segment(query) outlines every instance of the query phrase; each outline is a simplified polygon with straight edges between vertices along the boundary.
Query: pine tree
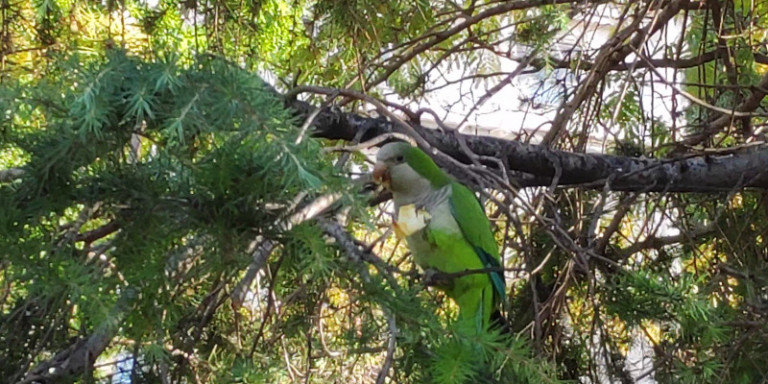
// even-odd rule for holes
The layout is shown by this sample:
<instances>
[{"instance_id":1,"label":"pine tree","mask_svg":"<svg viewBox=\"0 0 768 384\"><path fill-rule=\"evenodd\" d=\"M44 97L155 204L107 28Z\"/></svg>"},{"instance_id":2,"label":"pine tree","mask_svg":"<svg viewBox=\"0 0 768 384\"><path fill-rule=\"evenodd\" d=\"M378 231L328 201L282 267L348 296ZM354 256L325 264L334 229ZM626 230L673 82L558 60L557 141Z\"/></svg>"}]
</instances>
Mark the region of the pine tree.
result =
<instances>
[{"instance_id":1,"label":"pine tree","mask_svg":"<svg viewBox=\"0 0 768 384\"><path fill-rule=\"evenodd\" d=\"M634 2L514 1L507 2L341 1L74 1L0 2L0 377L2 382L259 383L315 382L386 383L487 383L631 382L750 383L764 381L766 274L765 150L761 141L768 81L763 39L768 28L768 10L763 2L695 2L679 0ZM452 332L456 306L430 286L430 272L415 268L402 244L388 232L389 204L366 183L370 139L407 137L432 146L438 163L478 192L492 220L507 270L511 335L489 334L473 337ZM498 128L523 132L517 139L476 137L490 111L511 107L549 118L551 123L503 121ZM426 101L444 108L461 129L453 131L440 112L419 107Z\"/></svg>"}]
</instances>

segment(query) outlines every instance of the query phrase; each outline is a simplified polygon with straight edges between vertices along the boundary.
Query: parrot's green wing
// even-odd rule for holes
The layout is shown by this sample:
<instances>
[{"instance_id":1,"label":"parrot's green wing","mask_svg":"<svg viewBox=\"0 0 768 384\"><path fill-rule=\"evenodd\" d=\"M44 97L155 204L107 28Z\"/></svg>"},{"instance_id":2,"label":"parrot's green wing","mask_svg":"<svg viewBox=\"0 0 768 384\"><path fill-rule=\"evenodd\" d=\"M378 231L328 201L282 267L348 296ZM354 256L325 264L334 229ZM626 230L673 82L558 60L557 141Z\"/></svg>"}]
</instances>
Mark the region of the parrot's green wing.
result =
<instances>
[{"instance_id":1,"label":"parrot's green wing","mask_svg":"<svg viewBox=\"0 0 768 384\"><path fill-rule=\"evenodd\" d=\"M476 197L468 188L457 182L451 182L452 190L450 200L451 211L464 236L473 248L485 268L497 268L501 269L500 258L497 245L490 228L490 224L480 203ZM488 273L496 294L501 301L505 298L505 283L503 272L499 270Z\"/></svg>"}]
</instances>

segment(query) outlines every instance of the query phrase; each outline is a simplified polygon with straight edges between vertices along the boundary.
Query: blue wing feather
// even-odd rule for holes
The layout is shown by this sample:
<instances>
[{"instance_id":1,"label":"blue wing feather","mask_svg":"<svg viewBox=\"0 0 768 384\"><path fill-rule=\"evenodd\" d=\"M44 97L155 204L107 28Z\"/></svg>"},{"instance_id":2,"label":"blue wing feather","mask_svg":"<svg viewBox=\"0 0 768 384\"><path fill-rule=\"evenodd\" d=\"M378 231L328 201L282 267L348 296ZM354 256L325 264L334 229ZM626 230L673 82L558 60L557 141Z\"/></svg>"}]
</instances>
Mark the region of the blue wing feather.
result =
<instances>
[{"instance_id":1,"label":"blue wing feather","mask_svg":"<svg viewBox=\"0 0 768 384\"><path fill-rule=\"evenodd\" d=\"M505 297L505 281L503 277L503 272L499 271L492 271L488 273L495 290L496 294L501 298ZM487 253L481 248L476 246L472 248L474 248L481 261L486 268L501 268L500 262Z\"/></svg>"}]
</instances>

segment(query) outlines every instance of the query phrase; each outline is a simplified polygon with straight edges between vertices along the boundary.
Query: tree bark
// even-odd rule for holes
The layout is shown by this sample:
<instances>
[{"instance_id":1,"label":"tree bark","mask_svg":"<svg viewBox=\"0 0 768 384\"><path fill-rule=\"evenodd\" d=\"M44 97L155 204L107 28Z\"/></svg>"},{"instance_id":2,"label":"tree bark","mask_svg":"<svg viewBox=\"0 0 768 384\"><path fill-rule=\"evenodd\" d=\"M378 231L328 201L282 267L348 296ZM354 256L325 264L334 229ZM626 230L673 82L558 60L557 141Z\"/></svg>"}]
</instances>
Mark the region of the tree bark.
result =
<instances>
[{"instance_id":1,"label":"tree bark","mask_svg":"<svg viewBox=\"0 0 768 384\"><path fill-rule=\"evenodd\" d=\"M42 361L26 375L20 383L46 383L63 382L82 375L93 370L93 365L102 352L108 347L117 333L124 317L132 308L138 294L132 287L125 287L121 296L112 311L112 315L102 323L88 336L79 340L66 349L61 351L49 359Z\"/></svg>"},{"instance_id":2,"label":"tree bark","mask_svg":"<svg viewBox=\"0 0 768 384\"><path fill-rule=\"evenodd\" d=\"M735 149L729 152L712 152L667 159L628 157L600 154L576 153L549 149L545 146L525 143L492 137L467 135L426 128L418 124L412 124L417 132L437 149L466 164L471 163L470 156L461 149L460 141L464 141L475 155L499 159L506 169L512 183L520 187L548 186L552 185L601 189L607 184L609 189L615 191L656 192L724 192L745 188L768 188L768 147L758 146ZM384 134L395 132L404 133L397 125L385 119L344 112L334 108L325 108L318 114L313 123L315 136L330 139L351 141L360 130L364 130L362 141ZM305 101L289 100L287 104L301 116L306 117L316 108ZM489 168L498 170L499 162L483 161Z\"/></svg>"}]
</instances>

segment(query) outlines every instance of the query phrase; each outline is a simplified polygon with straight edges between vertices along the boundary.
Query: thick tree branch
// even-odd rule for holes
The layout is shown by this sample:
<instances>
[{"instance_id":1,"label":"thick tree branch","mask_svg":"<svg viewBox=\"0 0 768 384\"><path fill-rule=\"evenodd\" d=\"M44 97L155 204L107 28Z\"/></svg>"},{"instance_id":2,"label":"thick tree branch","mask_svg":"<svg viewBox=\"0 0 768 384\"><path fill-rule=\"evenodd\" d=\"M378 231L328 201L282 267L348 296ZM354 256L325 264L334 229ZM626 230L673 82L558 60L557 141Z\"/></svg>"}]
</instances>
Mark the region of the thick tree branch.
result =
<instances>
[{"instance_id":1,"label":"thick tree branch","mask_svg":"<svg viewBox=\"0 0 768 384\"><path fill-rule=\"evenodd\" d=\"M31 383L64 382L69 380L93 369L93 365L98 357L109 345L117 333L124 317L132 307L138 295L134 289L126 287L108 319L98 326L90 336L79 340L66 349L58 353L49 359L41 362L27 374L21 383Z\"/></svg>"},{"instance_id":2,"label":"thick tree branch","mask_svg":"<svg viewBox=\"0 0 768 384\"><path fill-rule=\"evenodd\" d=\"M554 150L541 145L534 145L491 137L464 135L453 132L447 133L415 125L414 129L435 148L468 165L470 160L461 148L460 140L464 140L469 149L477 155L499 159L506 169L510 179L521 187L550 186L556 178L557 185L593 188L602 188L608 182L609 190L618 191L653 192L722 192L745 187L768 188L768 148L761 146L751 147L726 153L704 153L694 156L671 159L659 159L576 153ZM345 113L335 109L324 109L314 121L315 136L331 139L352 140L360 129L366 131L361 140L366 140L385 133L402 132L397 126L383 119ZM310 113L314 107L304 101L292 100L289 105L301 114ZM499 168L497 163L484 164L492 169Z\"/></svg>"},{"instance_id":3,"label":"thick tree branch","mask_svg":"<svg viewBox=\"0 0 768 384\"><path fill-rule=\"evenodd\" d=\"M10 168L8 169L0 170L0 183L6 183L11 182L22 177L24 173L24 170L20 168Z\"/></svg>"}]
</instances>

